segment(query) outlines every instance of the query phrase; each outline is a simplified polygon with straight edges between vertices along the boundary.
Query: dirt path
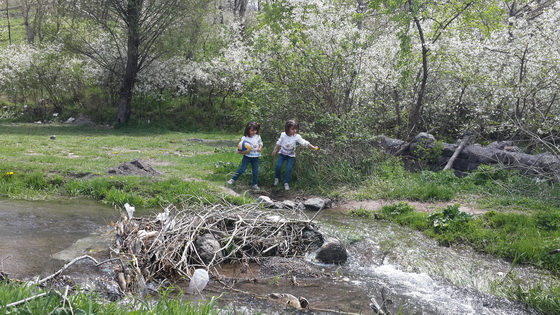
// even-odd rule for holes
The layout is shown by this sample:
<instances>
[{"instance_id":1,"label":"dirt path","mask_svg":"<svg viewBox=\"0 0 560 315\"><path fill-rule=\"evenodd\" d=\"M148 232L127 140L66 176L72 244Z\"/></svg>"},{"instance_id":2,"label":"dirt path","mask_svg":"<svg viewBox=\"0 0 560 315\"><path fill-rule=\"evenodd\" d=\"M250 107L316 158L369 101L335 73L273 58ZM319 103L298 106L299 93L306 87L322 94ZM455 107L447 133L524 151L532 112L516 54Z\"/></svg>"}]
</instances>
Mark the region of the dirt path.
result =
<instances>
[{"instance_id":1,"label":"dirt path","mask_svg":"<svg viewBox=\"0 0 560 315\"><path fill-rule=\"evenodd\" d=\"M384 206L393 204L399 201L394 200L364 200L362 201L343 201L338 203L330 210L346 212L357 209L362 209L376 211L380 210ZM405 201L412 206L418 211L430 213L457 203L456 201L442 202L429 202ZM461 204L459 209L460 211L478 215L483 214L488 211L469 206L468 204Z\"/></svg>"}]
</instances>

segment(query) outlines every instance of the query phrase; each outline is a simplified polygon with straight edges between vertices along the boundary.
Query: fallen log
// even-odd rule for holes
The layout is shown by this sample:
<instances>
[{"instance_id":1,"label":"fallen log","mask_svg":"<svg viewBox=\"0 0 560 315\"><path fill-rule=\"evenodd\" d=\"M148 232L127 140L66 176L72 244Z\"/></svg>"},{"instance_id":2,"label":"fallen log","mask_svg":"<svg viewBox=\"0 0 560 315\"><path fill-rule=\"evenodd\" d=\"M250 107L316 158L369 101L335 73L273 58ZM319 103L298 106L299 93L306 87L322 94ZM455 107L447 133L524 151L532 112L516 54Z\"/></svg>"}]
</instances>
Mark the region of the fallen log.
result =
<instances>
[{"instance_id":1,"label":"fallen log","mask_svg":"<svg viewBox=\"0 0 560 315\"><path fill-rule=\"evenodd\" d=\"M452 156L447 163L443 170L447 170L452 168L453 164L453 163L456 159L465 146L466 146L470 139L471 134L465 134L458 148L457 148Z\"/></svg>"}]
</instances>

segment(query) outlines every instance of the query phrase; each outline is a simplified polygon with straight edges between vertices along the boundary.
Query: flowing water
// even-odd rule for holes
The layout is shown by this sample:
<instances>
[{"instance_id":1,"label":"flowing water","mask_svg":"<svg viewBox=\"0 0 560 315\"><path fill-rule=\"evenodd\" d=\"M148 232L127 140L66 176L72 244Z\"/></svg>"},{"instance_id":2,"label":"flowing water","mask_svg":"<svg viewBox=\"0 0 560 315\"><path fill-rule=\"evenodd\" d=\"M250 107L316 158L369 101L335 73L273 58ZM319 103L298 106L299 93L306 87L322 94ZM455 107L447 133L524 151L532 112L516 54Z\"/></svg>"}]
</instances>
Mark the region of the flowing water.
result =
<instances>
[{"instance_id":1,"label":"flowing water","mask_svg":"<svg viewBox=\"0 0 560 315\"><path fill-rule=\"evenodd\" d=\"M87 253L95 256L95 252L109 244L108 225L120 216L115 209L102 206L95 202L86 200L58 202L35 202L4 200L0 200L0 270L12 276L21 277L43 274L44 275L52 274L63 266L66 261Z\"/></svg>"},{"instance_id":2,"label":"flowing water","mask_svg":"<svg viewBox=\"0 0 560 315\"><path fill-rule=\"evenodd\" d=\"M342 240L347 246L349 261L341 266L322 265L315 262L311 254L306 260L309 264L331 276L321 279L297 279L298 286L281 277L262 277L257 281L251 280L252 275L245 273L247 281L238 281L233 287L236 291L224 290L222 284L217 281L211 281L206 296L221 295L221 304L240 313L252 313L282 314L297 312L294 308L267 300L270 293L280 292L306 297L314 314L327 314L344 312L362 314L373 314L370 304L373 299L392 313L411 314L534 314L523 306L490 294L509 276L513 275L527 283L558 283L558 279L547 273L527 267L518 266L512 267L509 262L476 253L466 248L442 247L420 233L386 222L364 218L355 218L337 211L323 210L316 219L322 233ZM0 270L10 275L21 276L42 274L49 275L62 267L68 261L85 253L100 259L107 255L101 250L109 245L111 236L109 223L117 219L119 214L116 210L93 202L79 200L55 203L43 202L0 201Z\"/></svg>"},{"instance_id":3,"label":"flowing water","mask_svg":"<svg viewBox=\"0 0 560 315\"><path fill-rule=\"evenodd\" d=\"M264 297L273 292L282 292L305 297L316 314L350 313L355 314L375 314L370 306L372 298L392 314L537 314L522 305L491 294L509 276L513 275L528 285L538 283L558 283L558 279L548 273L529 267L513 266L508 262L462 248L443 247L420 233L387 222L363 218L355 218L339 212L326 210L317 217L321 233L342 240L347 246L349 261L340 267L317 264L310 254L307 260L332 275L330 279L299 281L300 286L294 286L287 282L264 281L259 283L247 282L236 284L235 288L247 292L257 297ZM232 304L238 303L249 305L250 314L260 310L268 314L285 314L290 307L277 308L260 300L244 299L241 294L221 297Z\"/></svg>"}]
</instances>

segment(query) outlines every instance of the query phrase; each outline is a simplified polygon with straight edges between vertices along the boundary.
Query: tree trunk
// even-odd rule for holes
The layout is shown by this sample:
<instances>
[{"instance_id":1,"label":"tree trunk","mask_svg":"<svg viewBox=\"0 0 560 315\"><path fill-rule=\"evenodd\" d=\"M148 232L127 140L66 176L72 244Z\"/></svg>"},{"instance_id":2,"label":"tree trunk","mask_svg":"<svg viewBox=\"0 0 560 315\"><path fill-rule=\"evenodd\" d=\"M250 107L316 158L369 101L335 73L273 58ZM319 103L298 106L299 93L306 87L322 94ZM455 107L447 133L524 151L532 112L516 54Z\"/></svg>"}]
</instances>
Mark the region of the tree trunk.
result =
<instances>
[{"instance_id":1,"label":"tree trunk","mask_svg":"<svg viewBox=\"0 0 560 315\"><path fill-rule=\"evenodd\" d=\"M126 124L131 116L131 112L132 95L138 72L139 64L140 28L140 17L143 4L143 0L128 0L126 15L126 20L128 27L127 52L127 62L125 71L123 75L119 98L119 104L117 120L117 124Z\"/></svg>"},{"instance_id":2,"label":"tree trunk","mask_svg":"<svg viewBox=\"0 0 560 315\"><path fill-rule=\"evenodd\" d=\"M9 2L10 1L6 0L6 13L7 25L9 41L10 46L12 43L11 29L10 20L10 14Z\"/></svg>"},{"instance_id":3,"label":"tree trunk","mask_svg":"<svg viewBox=\"0 0 560 315\"><path fill-rule=\"evenodd\" d=\"M30 22L29 13L30 9L29 4L27 0L23 0L25 1L22 1L22 12L26 34L27 40L29 44L33 44L34 42L35 36L35 32Z\"/></svg>"},{"instance_id":4,"label":"tree trunk","mask_svg":"<svg viewBox=\"0 0 560 315\"><path fill-rule=\"evenodd\" d=\"M420 22L417 18L413 18L416 25L421 43L422 47L422 76L420 84L420 88L417 97L416 104L414 104L410 110L409 114L408 123L409 135L414 135L418 129L421 119L421 112L423 107L424 99L426 92L426 88L428 77L428 48L427 48L422 28Z\"/></svg>"}]
</instances>

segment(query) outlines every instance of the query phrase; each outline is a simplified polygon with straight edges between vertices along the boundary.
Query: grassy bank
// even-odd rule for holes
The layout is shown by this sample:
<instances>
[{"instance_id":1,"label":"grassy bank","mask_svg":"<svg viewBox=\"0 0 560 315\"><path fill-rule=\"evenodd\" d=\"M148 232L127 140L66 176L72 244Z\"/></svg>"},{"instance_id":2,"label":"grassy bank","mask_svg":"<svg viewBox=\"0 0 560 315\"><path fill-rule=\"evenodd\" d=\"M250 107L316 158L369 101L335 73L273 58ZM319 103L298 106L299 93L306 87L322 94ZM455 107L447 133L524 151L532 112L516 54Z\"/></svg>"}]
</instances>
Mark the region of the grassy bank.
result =
<instances>
[{"instance_id":1,"label":"grassy bank","mask_svg":"<svg viewBox=\"0 0 560 315\"><path fill-rule=\"evenodd\" d=\"M85 293L67 294L34 286L20 285L0 282L0 314L81 314L85 315L94 314L103 315L136 314L140 315L149 314L195 315L202 314L206 315L219 313L214 307L214 300L210 299L203 303L192 303L184 301L181 293L169 297L171 291L163 292L158 299L144 301L132 299L125 303L111 302L97 295ZM17 303L27 298L31 299L27 303Z\"/></svg>"},{"instance_id":2,"label":"grassy bank","mask_svg":"<svg viewBox=\"0 0 560 315\"><path fill-rule=\"evenodd\" d=\"M459 205L451 205L429 214L416 211L414 207L405 202L399 202L394 204L383 207L380 212L374 215L379 219L386 219L421 231L425 234L439 241L441 245L467 244L477 250L483 252L512 261L512 267L521 264L531 264L537 267L552 271L557 274L560 269L560 259L549 252L559 247L557 240L560 239L560 230L549 226L557 221L558 212L539 212L534 215L491 211L479 216L459 211ZM494 293L515 300L520 301L545 314L556 314L560 307L560 288L555 284L549 284L528 285L516 277L515 271L505 275L503 281L495 284ZM368 212L356 211L353 215L369 216Z\"/></svg>"},{"instance_id":3,"label":"grassy bank","mask_svg":"<svg viewBox=\"0 0 560 315\"><path fill-rule=\"evenodd\" d=\"M2 143L4 148L0 162L0 195L15 199L39 200L66 197L87 197L120 207L127 202L136 206L154 207L186 201L193 195L215 202L221 198L226 198L233 203L242 203L247 201L246 196L238 197L224 192L223 185L235 170L240 157L232 153L237 136L218 133L191 133L169 132L158 130L127 130L104 128L82 127L66 125L47 125L2 123L0 127L0 131L3 135ZM132 159L144 160L163 175L154 177L130 176L109 176L108 170Z\"/></svg>"}]
</instances>

